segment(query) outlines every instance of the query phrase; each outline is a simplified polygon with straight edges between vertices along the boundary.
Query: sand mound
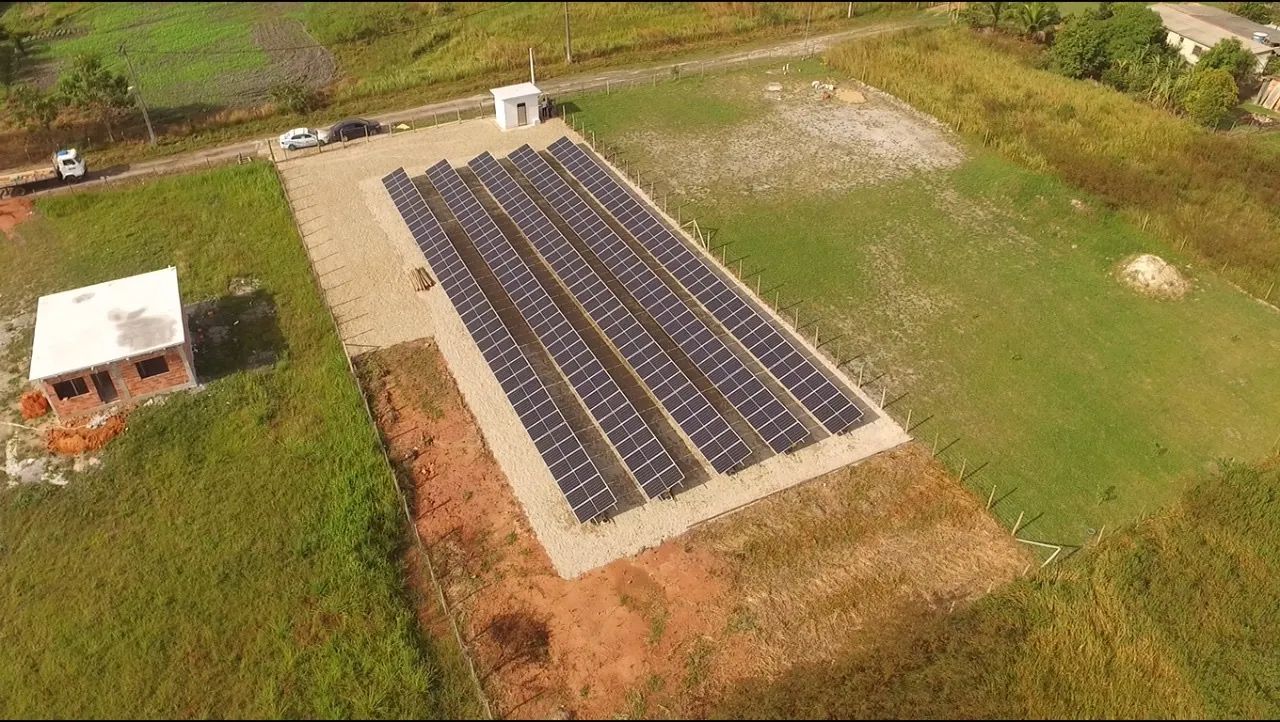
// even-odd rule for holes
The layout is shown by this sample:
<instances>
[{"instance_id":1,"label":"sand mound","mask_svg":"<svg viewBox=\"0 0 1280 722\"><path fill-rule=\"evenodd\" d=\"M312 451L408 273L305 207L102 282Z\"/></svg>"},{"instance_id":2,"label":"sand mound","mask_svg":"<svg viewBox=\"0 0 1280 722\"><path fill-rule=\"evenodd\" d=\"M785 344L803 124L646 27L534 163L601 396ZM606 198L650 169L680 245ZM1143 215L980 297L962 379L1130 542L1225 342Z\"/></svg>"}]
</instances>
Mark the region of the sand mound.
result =
<instances>
[{"instance_id":1,"label":"sand mound","mask_svg":"<svg viewBox=\"0 0 1280 722\"><path fill-rule=\"evenodd\" d=\"M1120 274L1121 280L1131 287L1143 294L1161 298L1175 299L1183 296L1190 290L1191 284L1178 269L1161 258L1151 254L1142 254L1130 260L1123 265Z\"/></svg>"}]
</instances>

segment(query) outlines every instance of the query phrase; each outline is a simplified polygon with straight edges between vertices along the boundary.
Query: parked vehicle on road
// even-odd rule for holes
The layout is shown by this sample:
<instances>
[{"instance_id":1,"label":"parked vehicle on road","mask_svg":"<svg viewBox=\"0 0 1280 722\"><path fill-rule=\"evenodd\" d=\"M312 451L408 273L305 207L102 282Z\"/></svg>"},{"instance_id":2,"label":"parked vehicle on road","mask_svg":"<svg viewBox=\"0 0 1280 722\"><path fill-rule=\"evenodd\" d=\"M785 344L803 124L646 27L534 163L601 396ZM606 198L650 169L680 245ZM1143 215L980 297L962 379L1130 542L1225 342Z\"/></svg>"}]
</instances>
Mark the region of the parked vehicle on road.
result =
<instances>
[{"instance_id":1,"label":"parked vehicle on road","mask_svg":"<svg viewBox=\"0 0 1280 722\"><path fill-rule=\"evenodd\" d=\"M285 150L297 150L321 145L326 140L318 130L309 128L296 128L281 135L278 140L281 148Z\"/></svg>"},{"instance_id":2,"label":"parked vehicle on road","mask_svg":"<svg viewBox=\"0 0 1280 722\"><path fill-rule=\"evenodd\" d=\"M360 118L349 118L333 125L328 131L326 142L337 142L367 137L383 132L383 127L381 123Z\"/></svg>"},{"instance_id":3,"label":"parked vehicle on road","mask_svg":"<svg viewBox=\"0 0 1280 722\"><path fill-rule=\"evenodd\" d=\"M87 172L87 165L74 148L54 152L50 166L39 168L22 170L0 176L0 198L23 195L30 190L30 186L42 182L56 179L66 182L75 182L84 177Z\"/></svg>"}]
</instances>

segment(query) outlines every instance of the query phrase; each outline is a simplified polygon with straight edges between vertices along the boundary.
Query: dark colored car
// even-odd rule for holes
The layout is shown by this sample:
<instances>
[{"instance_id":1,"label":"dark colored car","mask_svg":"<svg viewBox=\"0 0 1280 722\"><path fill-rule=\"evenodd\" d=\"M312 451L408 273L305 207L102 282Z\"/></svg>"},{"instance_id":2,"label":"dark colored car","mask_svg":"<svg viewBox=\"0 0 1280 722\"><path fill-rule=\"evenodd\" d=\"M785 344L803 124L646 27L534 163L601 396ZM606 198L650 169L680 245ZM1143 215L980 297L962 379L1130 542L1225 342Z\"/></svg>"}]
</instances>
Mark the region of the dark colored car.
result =
<instances>
[{"instance_id":1,"label":"dark colored car","mask_svg":"<svg viewBox=\"0 0 1280 722\"><path fill-rule=\"evenodd\" d=\"M379 122L358 118L352 118L341 121L330 128L327 138L328 142L338 142L371 136L382 132L383 127Z\"/></svg>"}]
</instances>

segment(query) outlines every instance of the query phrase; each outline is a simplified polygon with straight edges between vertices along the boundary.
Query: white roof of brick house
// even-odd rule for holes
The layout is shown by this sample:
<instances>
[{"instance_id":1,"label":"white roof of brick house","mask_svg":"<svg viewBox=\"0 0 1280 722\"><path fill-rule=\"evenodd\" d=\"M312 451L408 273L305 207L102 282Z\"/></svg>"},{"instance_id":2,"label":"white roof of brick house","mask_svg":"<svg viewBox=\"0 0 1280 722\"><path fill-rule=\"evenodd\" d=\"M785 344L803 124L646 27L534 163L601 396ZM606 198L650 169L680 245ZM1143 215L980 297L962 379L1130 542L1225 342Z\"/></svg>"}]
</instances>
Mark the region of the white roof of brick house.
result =
<instances>
[{"instance_id":1,"label":"white roof of brick house","mask_svg":"<svg viewBox=\"0 0 1280 722\"><path fill-rule=\"evenodd\" d=\"M1165 29L1178 35L1210 48L1222 40L1234 38L1253 54L1261 55L1273 52L1273 48L1255 41L1251 32L1260 31L1275 35L1277 31L1217 9L1193 3L1158 3L1149 7L1160 16Z\"/></svg>"},{"instance_id":2,"label":"white roof of brick house","mask_svg":"<svg viewBox=\"0 0 1280 722\"><path fill-rule=\"evenodd\" d=\"M491 89L491 93L494 97L495 101L502 101L521 97L536 96L541 93L540 89L534 84L529 82L519 84L506 86Z\"/></svg>"},{"instance_id":3,"label":"white roof of brick house","mask_svg":"<svg viewBox=\"0 0 1280 722\"><path fill-rule=\"evenodd\" d=\"M39 380L103 365L185 343L185 327L176 269L170 268L44 296L38 300L29 380Z\"/></svg>"}]
</instances>

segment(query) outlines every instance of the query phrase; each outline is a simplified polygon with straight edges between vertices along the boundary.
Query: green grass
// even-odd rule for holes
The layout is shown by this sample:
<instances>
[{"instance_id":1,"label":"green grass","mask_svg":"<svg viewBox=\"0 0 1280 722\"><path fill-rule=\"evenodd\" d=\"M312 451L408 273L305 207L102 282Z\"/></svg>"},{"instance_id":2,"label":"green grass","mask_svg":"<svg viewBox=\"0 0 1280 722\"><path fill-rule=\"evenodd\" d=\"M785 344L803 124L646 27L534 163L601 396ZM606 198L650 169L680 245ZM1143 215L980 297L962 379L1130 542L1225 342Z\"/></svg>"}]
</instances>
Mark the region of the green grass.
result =
<instances>
[{"instance_id":1,"label":"green grass","mask_svg":"<svg viewBox=\"0 0 1280 722\"><path fill-rule=\"evenodd\" d=\"M253 42L252 27L268 14L252 4L228 3L175 3L141 6L130 3L85 3L64 17L61 24L81 28L82 34L36 45L36 58L64 67L80 54L99 54L111 70L127 74L126 64L118 50L123 43L129 50L145 98L155 109L217 106L235 101L234 86L229 77L264 70L270 59ZM2 17L8 23L12 15L21 17L21 7L16 6Z\"/></svg>"},{"instance_id":2,"label":"green grass","mask_svg":"<svg viewBox=\"0 0 1280 722\"><path fill-rule=\"evenodd\" d=\"M145 144L146 131L139 117L125 124L127 141L108 145L105 130L91 124L78 130L63 129L39 145L75 144L109 163L139 161L272 134L300 125L326 125L339 118L405 108L475 93L527 77L529 45L536 49L539 79L593 72L607 67L688 59L722 48L804 35L809 5L786 3L572 3L574 64L564 62L563 3L345 3L245 4L227 8L208 3L188 3L147 9L146 18L159 13L159 20L128 31L102 32L75 39L55 39L36 47L37 56L70 57L75 44L91 44L115 64L118 43L128 41L147 101L153 108L161 143L156 149ZM321 110L303 115L278 111L268 105L243 106L236 79L266 69L268 61L252 44L252 23L267 17L296 19L336 56L338 75ZM0 20L17 30L77 27L113 13L139 18L139 5L83 3L20 3L0 14ZM909 4L859 3L853 19L846 19L844 5L813 3L812 33L830 32L895 17L906 20L915 14ZM29 162L19 151L22 138L0 119L0 140L11 139L12 152L0 154L0 166ZM171 51L208 50L216 38L229 50L194 55L142 55L141 49ZM212 112L184 113L181 109L210 108ZM100 28L119 27L102 20ZM170 16L191 22L168 22Z\"/></svg>"},{"instance_id":3,"label":"green grass","mask_svg":"<svg viewBox=\"0 0 1280 722\"><path fill-rule=\"evenodd\" d=\"M455 649L419 634L400 570L405 533L393 486L312 278L277 181L268 166L254 164L123 188L39 200L40 217L22 226L23 243L0 243L0 310L7 314L37 294L176 264L186 302L225 296L231 277L256 277L278 310L276 319L286 350L274 368L228 375L198 393L182 393L132 414L128 430L105 450L100 469L75 478L69 486L0 490L0 648L0 712L9 717L321 717L392 716L428 718L478 713Z\"/></svg>"},{"instance_id":4,"label":"green grass","mask_svg":"<svg viewBox=\"0 0 1280 722\"><path fill-rule=\"evenodd\" d=\"M1275 718L1280 712L1280 660L1273 645L1280 629L1274 601L1280 589L1280 526L1275 520L1280 478L1275 467L1260 469L1236 464L1207 476L1170 511L1114 534L1056 573L1021 581L926 629L880 629L873 650L849 655L831 665L795 668L771 685L744 685L718 710L719 715L752 718L1201 718Z\"/></svg>"},{"instance_id":5,"label":"green grass","mask_svg":"<svg viewBox=\"0 0 1280 722\"><path fill-rule=\"evenodd\" d=\"M1152 231L1174 244L1183 240L1212 266L1228 266L1227 276L1259 297L1280 278L1280 159L1236 134L1214 132L1095 83L1077 81L1034 67L1034 61L1008 51L1008 43L990 42L966 29L954 29L874 38L843 45L827 56L832 65L901 97L1029 168L1048 171L1147 222Z\"/></svg>"},{"instance_id":6,"label":"green grass","mask_svg":"<svg viewBox=\"0 0 1280 722\"><path fill-rule=\"evenodd\" d=\"M1105 525L1112 528L1175 499L1187 482L1220 457L1257 458L1267 453L1280 434L1280 377L1271 370L1280 346L1278 316L1099 201L1043 172L1030 171L981 148L971 148L969 159L955 169L919 174L847 191L787 190L786 178L733 178L744 187L767 181L772 189L710 186L685 212L716 231L716 243L731 242L730 257L749 256L748 270L764 268L762 287L785 283L781 304L805 298L802 318L821 322L824 338L843 332L848 353L867 353L875 372L890 372L895 392L910 391L897 413L934 418L916 433L925 441L961 439L943 456L954 469L986 466L968 481L984 501L993 484L1003 499L995 510L1010 526L1023 511L1025 536L1077 544ZM682 146L692 152L715 136L730 136L753 116L713 110L686 131L664 126L661 146L648 141L649 120L752 101L733 76L583 97L577 119L642 169L648 179L677 179ZM1116 264L1141 251L1188 262L1197 287L1189 298L1172 303L1138 296L1113 279ZM1084 199L1087 211L1075 210L1074 199ZM713 117L730 119L714 128Z\"/></svg>"}]
</instances>

